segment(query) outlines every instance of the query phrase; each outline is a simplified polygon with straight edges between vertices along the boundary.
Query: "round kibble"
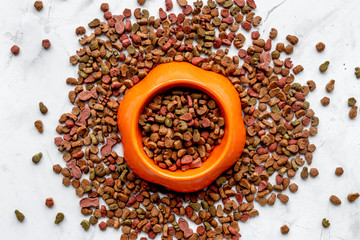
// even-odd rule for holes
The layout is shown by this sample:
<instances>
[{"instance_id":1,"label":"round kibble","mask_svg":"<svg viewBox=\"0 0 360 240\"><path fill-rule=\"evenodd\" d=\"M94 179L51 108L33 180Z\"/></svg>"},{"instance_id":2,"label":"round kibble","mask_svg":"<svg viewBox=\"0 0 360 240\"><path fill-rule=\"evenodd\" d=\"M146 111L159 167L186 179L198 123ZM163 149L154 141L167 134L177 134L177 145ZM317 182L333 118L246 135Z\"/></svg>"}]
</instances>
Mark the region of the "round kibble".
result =
<instances>
[{"instance_id":1,"label":"round kibble","mask_svg":"<svg viewBox=\"0 0 360 240\"><path fill-rule=\"evenodd\" d=\"M42 10L43 8L43 2L41 1L35 1L34 4L35 9L38 11Z\"/></svg>"},{"instance_id":2,"label":"round kibble","mask_svg":"<svg viewBox=\"0 0 360 240\"><path fill-rule=\"evenodd\" d=\"M45 205L50 208L54 205L54 203L53 198L46 198Z\"/></svg>"},{"instance_id":3,"label":"round kibble","mask_svg":"<svg viewBox=\"0 0 360 240\"><path fill-rule=\"evenodd\" d=\"M283 225L280 229L282 234L288 234L290 230L290 229L287 225Z\"/></svg>"},{"instance_id":4,"label":"round kibble","mask_svg":"<svg viewBox=\"0 0 360 240\"><path fill-rule=\"evenodd\" d=\"M11 51L13 55L18 55L20 51L20 48L16 45L14 45L11 47Z\"/></svg>"},{"instance_id":5,"label":"round kibble","mask_svg":"<svg viewBox=\"0 0 360 240\"><path fill-rule=\"evenodd\" d=\"M43 40L42 41L42 46L46 49L48 49L51 45L51 44L50 40L46 39L45 39Z\"/></svg>"},{"instance_id":6,"label":"round kibble","mask_svg":"<svg viewBox=\"0 0 360 240\"><path fill-rule=\"evenodd\" d=\"M321 104L324 106L328 106L330 102L330 98L326 97L323 97L321 100Z\"/></svg>"},{"instance_id":7,"label":"round kibble","mask_svg":"<svg viewBox=\"0 0 360 240\"><path fill-rule=\"evenodd\" d=\"M316 177L319 175L319 172L317 168L311 168L309 173L311 177L315 178Z\"/></svg>"},{"instance_id":8,"label":"round kibble","mask_svg":"<svg viewBox=\"0 0 360 240\"><path fill-rule=\"evenodd\" d=\"M316 44L316 49L318 52L322 52L325 48L325 44L322 42L320 42Z\"/></svg>"},{"instance_id":9,"label":"round kibble","mask_svg":"<svg viewBox=\"0 0 360 240\"><path fill-rule=\"evenodd\" d=\"M344 171L342 167L337 167L335 170L335 175L340 176L344 173Z\"/></svg>"}]
</instances>

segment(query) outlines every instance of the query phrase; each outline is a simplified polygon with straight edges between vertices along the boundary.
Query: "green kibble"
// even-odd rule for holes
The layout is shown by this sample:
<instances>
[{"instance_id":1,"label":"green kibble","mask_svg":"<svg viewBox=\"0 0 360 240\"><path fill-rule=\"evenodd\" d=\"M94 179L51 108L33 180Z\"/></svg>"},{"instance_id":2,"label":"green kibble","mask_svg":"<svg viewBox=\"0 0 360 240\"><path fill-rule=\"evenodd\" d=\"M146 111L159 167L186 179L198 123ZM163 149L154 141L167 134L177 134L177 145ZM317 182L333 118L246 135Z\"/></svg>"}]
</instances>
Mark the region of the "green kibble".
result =
<instances>
[{"instance_id":1,"label":"green kibble","mask_svg":"<svg viewBox=\"0 0 360 240\"><path fill-rule=\"evenodd\" d=\"M278 171L279 175L284 176L282 175L286 173L285 172L287 171L287 168L286 167L283 167Z\"/></svg>"},{"instance_id":2,"label":"green kibble","mask_svg":"<svg viewBox=\"0 0 360 240\"><path fill-rule=\"evenodd\" d=\"M356 100L356 99L352 97L348 99L348 105L351 107L355 105L357 101Z\"/></svg>"},{"instance_id":3,"label":"green kibble","mask_svg":"<svg viewBox=\"0 0 360 240\"><path fill-rule=\"evenodd\" d=\"M109 205L109 209L112 211L114 211L118 209L118 207L116 203L112 203L114 204Z\"/></svg>"},{"instance_id":4,"label":"green kibble","mask_svg":"<svg viewBox=\"0 0 360 240\"><path fill-rule=\"evenodd\" d=\"M229 8L233 6L233 1L232 0L228 0L224 2L223 7L225 8Z\"/></svg>"},{"instance_id":5,"label":"green kibble","mask_svg":"<svg viewBox=\"0 0 360 240\"><path fill-rule=\"evenodd\" d=\"M128 54L133 55L136 53L136 50L134 46L130 45L131 46L128 46L126 50L127 50Z\"/></svg>"},{"instance_id":6,"label":"green kibble","mask_svg":"<svg viewBox=\"0 0 360 240\"><path fill-rule=\"evenodd\" d=\"M221 185L225 183L226 182L226 178L223 176L220 177L216 179L216 183L217 185Z\"/></svg>"},{"instance_id":7,"label":"green kibble","mask_svg":"<svg viewBox=\"0 0 360 240\"><path fill-rule=\"evenodd\" d=\"M357 79L359 79L360 77L360 67L356 67L355 70L355 74Z\"/></svg>"},{"instance_id":8,"label":"green kibble","mask_svg":"<svg viewBox=\"0 0 360 240\"><path fill-rule=\"evenodd\" d=\"M87 78L88 77L88 73L87 75L86 73L82 71L78 71L78 74L83 78Z\"/></svg>"},{"instance_id":9,"label":"green kibble","mask_svg":"<svg viewBox=\"0 0 360 240\"><path fill-rule=\"evenodd\" d=\"M174 228L176 231L180 231L180 229L176 221L173 221L172 224Z\"/></svg>"},{"instance_id":10,"label":"green kibble","mask_svg":"<svg viewBox=\"0 0 360 240\"><path fill-rule=\"evenodd\" d=\"M179 123L177 127L179 130L183 132L187 130L188 126L186 122L181 120L180 122L179 120Z\"/></svg>"},{"instance_id":11,"label":"green kibble","mask_svg":"<svg viewBox=\"0 0 360 240\"><path fill-rule=\"evenodd\" d=\"M17 219L19 222L23 222L23 221L25 218L24 214L19 211L20 210L15 210L15 214Z\"/></svg>"},{"instance_id":12,"label":"green kibble","mask_svg":"<svg viewBox=\"0 0 360 240\"><path fill-rule=\"evenodd\" d=\"M43 114L46 114L48 112L48 108L45 106L43 102L40 102L39 105L40 112Z\"/></svg>"},{"instance_id":13,"label":"green kibble","mask_svg":"<svg viewBox=\"0 0 360 240\"><path fill-rule=\"evenodd\" d=\"M201 207L202 206L198 203L189 203L189 205L192 209L193 208L194 211L199 211Z\"/></svg>"},{"instance_id":14,"label":"green kibble","mask_svg":"<svg viewBox=\"0 0 360 240\"><path fill-rule=\"evenodd\" d=\"M292 88L296 90L297 91L301 91L302 89L302 88L301 84L297 83L293 83L292 86Z\"/></svg>"},{"instance_id":15,"label":"green kibble","mask_svg":"<svg viewBox=\"0 0 360 240\"><path fill-rule=\"evenodd\" d=\"M106 63L104 62L102 63L101 64L101 71L103 75L105 75L109 74L110 71Z\"/></svg>"},{"instance_id":16,"label":"green kibble","mask_svg":"<svg viewBox=\"0 0 360 240\"><path fill-rule=\"evenodd\" d=\"M91 216L89 220L89 221L91 225L95 225L98 221L98 220L95 216Z\"/></svg>"},{"instance_id":17,"label":"green kibble","mask_svg":"<svg viewBox=\"0 0 360 240\"><path fill-rule=\"evenodd\" d=\"M324 219L323 217L322 224L324 228L328 228L330 225L329 219L328 221L325 217Z\"/></svg>"},{"instance_id":18,"label":"green kibble","mask_svg":"<svg viewBox=\"0 0 360 240\"><path fill-rule=\"evenodd\" d=\"M208 222L204 222L205 227L206 231L210 231L211 230L211 226Z\"/></svg>"},{"instance_id":19,"label":"green kibble","mask_svg":"<svg viewBox=\"0 0 360 240\"><path fill-rule=\"evenodd\" d=\"M242 14L245 15L252 11L252 8L251 7L246 5L247 6L244 6L241 10Z\"/></svg>"},{"instance_id":20,"label":"green kibble","mask_svg":"<svg viewBox=\"0 0 360 240\"><path fill-rule=\"evenodd\" d=\"M94 51L95 50L99 48L98 41L95 40L91 41L91 43L89 45L90 50Z\"/></svg>"},{"instance_id":21,"label":"green kibble","mask_svg":"<svg viewBox=\"0 0 360 240\"><path fill-rule=\"evenodd\" d=\"M241 8L237 6L235 6L231 8L230 12L232 16L234 16L238 14L241 10Z\"/></svg>"},{"instance_id":22,"label":"green kibble","mask_svg":"<svg viewBox=\"0 0 360 240\"><path fill-rule=\"evenodd\" d=\"M168 118L168 116L165 120L165 126L169 128L172 127L172 118Z\"/></svg>"},{"instance_id":23,"label":"green kibble","mask_svg":"<svg viewBox=\"0 0 360 240\"><path fill-rule=\"evenodd\" d=\"M317 127L319 123L319 118L317 117L313 117L313 118L311 122L311 126L313 127Z\"/></svg>"},{"instance_id":24,"label":"green kibble","mask_svg":"<svg viewBox=\"0 0 360 240\"><path fill-rule=\"evenodd\" d=\"M271 108L271 112L275 113L276 114L281 114L280 107L279 109L278 105L273 105Z\"/></svg>"},{"instance_id":25,"label":"green kibble","mask_svg":"<svg viewBox=\"0 0 360 240\"><path fill-rule=\"evenodd\" d=\"M325 62L324 63L320 65L319 70L322 72L328 71L327 70L330 63L331 62L327 61Z\"/></svg>"},{"instance_id":26,"label":"green kibble","mask_svg":"<svg viewBox=\"0 0 360 240\"><path fill-rule=\"evenodd\" d=\"M166 117L165 116L157 115L155 116L155 120L158 124L159 123L163 124L165 121Z\"/></svg>"},{"instance_id":27,"label":"green kibble","mask_svg":"<svg viewBox=\"0 0 360 240\"><path fill-rule=\"evenodd\" d=\"M182 108L180 109L175 109L175 114L178 115L183 115L188 112L188 108Z\"/></svg>"},{"instance_id":28,"label":"green kibble","mask_svg":"<svg viewBox=\"0 0 360 240\"><path fill-rule=\"evenodd\" d=\"M90 227L90 225L89 221L85 220L82 220L81 225L86 232Z\"/></svg>"},{"instance_id":29,"label":"green kibble","mask_svg":"<svg viewBox=\"0 0 360 240\"><path fill-rule=\"evenodd\" d=\"M54 222L56 224L58 224L64 220L64 214L60 212L60 213L57 214Z\"/></svg>"},{"instance_id":30,"label":"green kibble","mask_svg":"<svg viewBox=\"0 0 360 240\"><path fill-rule=\"evenodd\" d=\"M32 158L32 161L36 164L40 161L42 157L42 153L40 151L37 155L36 153Z\"/></svg>"},{"instance_id":31,"label":"green kibble","mask_svg":"<svg viewBox=\"0 0 360 240\"><path fill-rule=\"evenodd\" d=\"M303 104L303 109L305 110L309 109L310 105L311 104L307 101L304 101Z\"/></svg>"},{"instance_id":32,"label":"green kibble","mask_svg":"<svg viewBox=\"0 0 360 240\"><path fill-rule=\"evenodd\" d=\"M273 167L270 167L266 169L266 171L269 175L270 177L275 171Z\"/></svg>"}]
</instances>

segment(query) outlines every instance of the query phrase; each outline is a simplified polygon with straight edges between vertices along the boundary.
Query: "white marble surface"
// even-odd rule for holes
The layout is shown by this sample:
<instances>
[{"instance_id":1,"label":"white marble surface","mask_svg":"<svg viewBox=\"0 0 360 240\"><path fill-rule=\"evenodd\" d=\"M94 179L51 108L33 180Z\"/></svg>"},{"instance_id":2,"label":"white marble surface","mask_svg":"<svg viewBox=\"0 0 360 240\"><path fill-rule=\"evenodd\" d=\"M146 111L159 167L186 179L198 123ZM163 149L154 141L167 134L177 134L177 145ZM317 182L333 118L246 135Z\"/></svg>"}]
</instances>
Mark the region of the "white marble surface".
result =
<instances>
[{"instance_id":1,"label":"white marble surface","mask_svg":"<svg viewBox=\"0 0 360 240\"><path fill-rule=\"evenodd\" d=\"M83 217L73 188L66 188L61 183L61 177L52 172L52 164L64 162L53 143L58 118L63 112L72 110L67 97L70 87L65 84L65 78L76 75L76 69L69 64L68 59L79 46L73 30L80 25L85 25L95 17L101 18L102 14L99 9L100 1L88 0L44 0L44 10L37 12L33 7L33 0L1 0L0 17L1 24L0 37L0 79L1 85L0 104L1 108L0 121L1 130L0 187L0 239L120 239L120 231L109 229L104 233L93 227L86 233L79 225ZM352 0L304 0L300 1L288 0L257 0L257 14L263 16L263 21L259 28L260 33L268 34L272 26L280 30L278 39L283 41L287 33L299 35L300 41L292 57L295 64L302 64L306 70L297 76L297 80L303 83L311 78L316 81L318 87L308 99L320 118L319 135L310 140L318 146L314 155L313 166L319 168L320 174L316 179L301 180L298 175L294 180L299 186L299 191L293 195L289 191L290 201L285 205L277 201L274 207L263 207L256 205L260 212L260 216L245 223L240 223L242 239L335 239L360 239L360 201L350 204L346 199L347 193L360 191L359 158L360 154L359 119L349 121L348 114L347 98L353 96L359 100L360 80L355 79L353 68L359 66L360 38L360 1ZM125 7L130 8L137 6L136 1L110 0L111 12L121 13ZM151 9L152 14L157 14L157 7L164 7L164 0L148 0L145 7ZM45 125L45 132L41 135L36 132L32 122L41 118ZM337 194L344 202L338 207L331 205L328 199L331 194ZM65 220L58 226L52 224L57 211L65 212ZM336 80L335 92L326 94L325 85L331 78ZM19 209L26 215L26 219L21 225L16 219L13 213L14 209ZM42 101L50 108L47 116L42 116L38 109L38 101ZM319 73L318 66L326 60L331 60L329 70L324 74ZM319 41L324 41L328 47L322 54L317 53L314 46ZM32 155L40 151L45 155L36 167L31 160ZM52 196L56 204L51 210L44 206L45 198ZM331 96L331 104L327 107L322 107L319 100L325 95ZM9 50L13 44L19 45L22 49L18 56L12 56ZM45 50L41 47L41 39L49 38L52 43L51 49ZM341 178L334 176L334 171L337 166L342 166L346 172ZM292 229L287 236L282 236L279 229L285 223ZM322 229L321 222L323 216L331 220L331 228ZM179 9L175 3L175 10Z\"/></svg>"}]
</instances>

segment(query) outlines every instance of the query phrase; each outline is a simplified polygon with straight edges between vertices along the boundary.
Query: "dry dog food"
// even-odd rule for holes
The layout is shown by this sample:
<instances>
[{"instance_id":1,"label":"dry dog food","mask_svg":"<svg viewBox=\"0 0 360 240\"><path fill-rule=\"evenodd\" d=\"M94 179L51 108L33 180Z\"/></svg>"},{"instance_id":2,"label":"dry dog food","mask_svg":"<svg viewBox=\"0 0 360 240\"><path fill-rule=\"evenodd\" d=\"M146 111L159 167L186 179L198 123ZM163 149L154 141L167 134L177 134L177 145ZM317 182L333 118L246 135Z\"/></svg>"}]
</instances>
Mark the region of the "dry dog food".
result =
<instances>
[{"instance_id":1,"label":"dry dog food","mask_svg":"<svg viewBox=\"0 0 360 240\"><path fill-rule=\"evenodd\" d=\"M323 218L322 223L323 227L327 228L331 225L330 224L329 220L325 219L327 218Z\"/></svg>"},{"instance_id":2,"label":"dry dog food","mask_svg":"<svg viewBox=\"0 0 360 240\"><path fill-rule=\"evenodd\" d=\"M18 55L20 51L20 48L16 45L14 45L11 47L11 51L13 55Z\"/></svg>"},{"instance_id":3,"label":"dry dog food","mask_svg":"<svg viewBox=\"0 0 360 240\"><path fill-rule=\"evenodd\" d=\"M328 92L332 92L334 89L335 84L335 80L330 80L330 81L326 86L326 91Z\"/></svg>"},{"instance_id":4,"label":"dry dog food","mask_svg":"<svg viewBox=\"0 0 360 240\"><path fill-rule=\"evenodd\" d=\"M353 97L352 97L348 99L348 105L351 107L353 107L356 103L357 102L355 98Z\"/></svg>"},{"instance_id":5,"label":"dry dog food","mask_svg":"<svg viewBox=\"0 0 360 240\"><path fill-rule=\"evenodd\" d=\"M355 75L358 80L360 77L360 67L356 67L355 70Z\"/></svg>"},{"instance_id":6,"label":"dry dog food","mask_svg":"<svg viewBox=\"0 0 360 240\"><path fill-rule=\"evenodd\" d=\"M34 4L35 9L38 11L42 10L43 8L43 2L41 1L35 1Z\"/></svg>"},{"instance_id":7,"label":"dry dog food","mask_svg":"<svg viewBox=\"0 0 360 240\"><path fill-rule=\"evenodd\" d=\"M54 205L54 201L53 198L46 198L45 205L50 208Z\"/></svg>"},{"instance_id":8,"label":"dry dog food","mask_svg":"<svg viewBox=\"0 0 360 240\"><path fill-rule=\"evenodd\" d=\"M358 106L354 106L350 109L349 113L349 117L352 119L356 118L357 116L358 110Z\"/></svg>"},{"instance_id":9,"label":"dry dog food","mask_svg":"<svg viewBox=\"0 0 360 240\"><path fill-rule=\"evenodd\" d=\"M57 215L56 215L54 223L57 224L58 224L64 220L64 214L60 212L61 213L57 213Z\"/></svg>"},{"instance_id":10,"label":"dry dog food","mask_svg":"<svg viewBox=\"0 0 360 240\"><path fill-rule=\"evenodd\" d=\"M335 205L340 205L341 204L341 200L336 196L335 195L331 195L329 200L330 200L331 203Z\"/></svg>"},{"instance_id":11,"label":"dry dog food","mask_svg":"<svg viewBox=\"0 0 360 240\"><path fill-rule=\"evenodd\" d=\"M19 222L23 222L23 221L25 218L24 214L19 211L20 210L15 210L15 214L17 219Z\"/></svg>"},{"instance_id":12,"label":"dry dog food","mask_svg":"<svg viewBox=\"0 0 360 240\"><path fill-rule=\"evenodd\" d=\"M280 229L282 234L288 234L290 230L290 229L287 225L283 225Z\"/></svg>"},{"instance_id":13,"label":"dry dog food","mask_svg":"<svg viewBox=\"0 0 360 240\"><path fill-rule=\"evenodd\" d=\"M36 154L32 157L32 161L36 164L40 161L42 157L42 153L40 152Z\"/></svg>"},{"instance_id":14,"label":"dry dog food","mask_svg":"<svg viewBox=\"0 0 360 240\"><path fill-rule=\"evenodd\" d=\"M185 234L190 239L240 239L238 221L246 222L260 214L254 205L254 200L262 204L274 205L278 194L289 188L296 173L306 167L304 174L309 175L307 166L312 163L315 147L308 139L316 134L319 121L306 98L310 91L315 89L315 85L304 86L296 82L295 77L303 68L299 65L294 69L290 54L295 50L291 42L286 46L282 43L261 35L256 29L262 18L255 14L256 5L254 1L234 0L196 1L191 5L186 1L178 0L182 13L168 13L164 9L152 14L146 9L137 8L133 10L125 9L119 13L113 13L109 10L103 13L105 21L95 17L88 25L93 32L80 36L81 48L68 60L77 68L78 76L66 78L66 83L73 87L68 96L74 108L60 117L56 131L60 135L53 140L67 166L53 165L54 173L61 173L63 185L74 187L76 195L85 199L95 199L95 205L81 205L81 213L89 217L90 224L99 224L101 231L109 227L122 230L121 239L136 239L141 231L152 239L158 237L183 239ZM121 97L148 74L157 65L173 61L185 61L206 70L215 72L226 76L240 95L247 136L243 154L231 168L220 176L207 188L196 193L186 194L165 191L162 187L144 181L127 167L125 159L112 150L121 141L118 135L116 117ZM231 46L238 49L238 55L230 56L227 48ZM178 221L180 217L197 225L196 231L182 220ZM286 202L290 199L284 194L278 195L279 201ZM269 180L272 175L276 178L275 182ZM298 42L295 38L291 38L292 43ZM100 222L99 218L108 219Z\"/></svg>"},{"instance_id":15,"label":"dry dog food","mask_svg":"<svg viewBox=\"0 0 360 240\"><path fill-rule=\"evenodd\" d=\"M321 52L325 49L326 45L322 42L320 42L316 44L316 48L318 52Z\"/></svg>"},{"instance_id":16,"label":"dry dog food","mask_svg":"<svg viewBox=\"0 0 360 240\"><path fill-rule=\"evenodd\" d=\"M51 44L50 40L46 39L44 39L43 41L42 39L42 44L43 48L48 49L51 45Z\"/></svg>"},{"instance_id":17,"label":"dry dog food","mask_svg":"<svg viewBox=\"0 0 360 240\"><path fill-rule=\"evenodd\" d=\"M323 97L321 100L321 104L324 106L326 106L330 104L330 98L326 97Z\"/></svg>"},{"instance_id":18,"label":"dry dog food","mask_svg":"<svg viewBox=\"0 0 360 240\"><path fill-rule=\"evenodd\" d=\"M347 198L349 202L353 202L360 196L359 193L351 193L353 194L349 194L347 197Z\"/></svg>"},{"instance_id":19,"label":"dry dog food","mask_svg":"<svg viewBox=\"0 0 360 240\"><path fill-rule=\"evenodd\" d=\"M344 173L344 171L342 167L337 167L335 170L335 175L340 176Z\"/></svg>"},{"instance_id":20,"label":"dry dog food","mask_svg":"<svg viewBox=\"0 0 360 240\"><path fill-rule=\"evenodd\" d=\"M43 125L43 122L40 120L38 120L34 122L34 125L40 134L41 133L44 131Z\"/></svg>"},{"instance_id":21,"label":"dry dog food","mask_svg":"<svg viewBox=\"0 0 360 240\"><path fill-rule=\"evenodd\" d=\"M224 134L225 121L216 102L204 93L191 90L179 90L170 91L164 94L155 96L151 102L146 106L139 120L139 125L141 129L143 138L144 150L149 158L152 158L159 167L168 169L171 171L180 170L185 171L192 168L198 168L210 155L215 145L219 145Z\"/></svg>"},{"instance_id":22,"label":"dry dog food","mask_svg":"<svg viewBox=\"0 0 360 240\"><path fill-rule=\"evenodd\" d=\"M331 62L327 61L325 62L319 66L320 73L321 72L326 72L330 63Z\"/></svg>"},{"instance_id":23,"label":"dry dog food","mask_svg":"<svg viewBox=\"0 0 360 240\"><path fill-rule=\"evenodd\" d=\"M39 109L42 114L46 114L48 111L48 109L43 102L40 102L39 105Z\"/></svg>"}]
</instances>

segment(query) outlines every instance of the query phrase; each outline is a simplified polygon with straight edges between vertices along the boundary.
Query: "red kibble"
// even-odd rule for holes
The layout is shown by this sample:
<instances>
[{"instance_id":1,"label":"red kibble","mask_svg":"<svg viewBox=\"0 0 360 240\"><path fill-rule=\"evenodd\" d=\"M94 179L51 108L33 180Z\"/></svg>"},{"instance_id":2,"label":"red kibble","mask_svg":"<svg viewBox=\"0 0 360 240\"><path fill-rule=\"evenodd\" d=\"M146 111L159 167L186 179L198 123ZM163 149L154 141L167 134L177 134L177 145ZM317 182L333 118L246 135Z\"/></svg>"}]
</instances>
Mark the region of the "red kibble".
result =
<instances>
[{"instance_id":1,"label":"red kibble","mask_svg":"<svg viewBox=\"0 0 360 240\"><path fill-rule=\"evenodd\" d=\"M51 208L54 204L53 198L47 198L45 204L47 207Z\"/></svg>"},{"instance_id":2,"label":"red kibble","mask_svg":"<svg viewBox=\"0 0 360 240\"><path fill-rule=\"evenodd\" d=\"M48 39L44 39L43 41L42 39L42 46L46 49L48 49L51 45L50 41Z\"/></svg>"},{"instance_id":3,"label":"red kibble","mask_svg":"<svg viewBox=\"0 0 360 240\"><path fill-rule=\"evenodd\" d=\"M103 220L100 224L99 222L99 225L98 225L101 231L102 230L103 231L107 229L107 225Z\"/></svg>"},{"instance_id":4,"label":"red kibble","mask_svg":"<svg viewBox=\"0 0 360 240\"><path fill-rule=\"evenodd\" d=\"M20 51L20 49L17 45L13 45L11 48L11 52L15 55L18 55Z\"/></svg>"}]
</instances>

